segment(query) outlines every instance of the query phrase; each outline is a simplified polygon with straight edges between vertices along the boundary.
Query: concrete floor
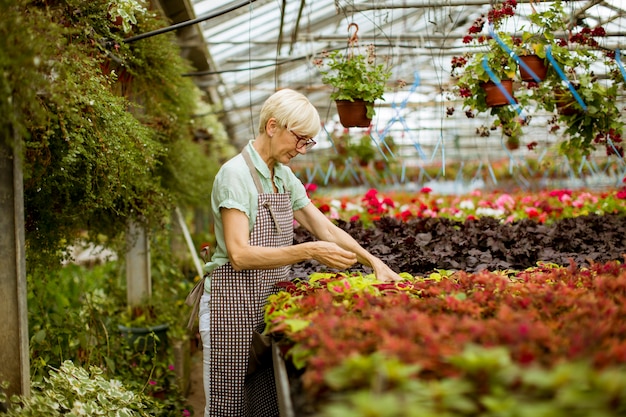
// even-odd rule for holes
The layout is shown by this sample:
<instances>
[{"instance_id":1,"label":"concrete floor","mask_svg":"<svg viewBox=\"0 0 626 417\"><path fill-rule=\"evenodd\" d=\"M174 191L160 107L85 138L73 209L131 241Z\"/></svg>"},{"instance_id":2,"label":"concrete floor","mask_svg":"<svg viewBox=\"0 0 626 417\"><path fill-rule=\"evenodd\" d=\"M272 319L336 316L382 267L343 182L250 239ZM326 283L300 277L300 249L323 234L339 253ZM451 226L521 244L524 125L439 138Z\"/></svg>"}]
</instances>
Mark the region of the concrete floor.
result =
<instances>
[{"instance_id":1,"label":"concrete floor","mask_svg":"<svg viewBox=\"0 0 626 417\"><path fill-rule=\"evenodd\" d=\"M189 391L187 394L187 400L190 406L193 407L193 417L202 417L204 414L205 398L203 386L202 363L202 350L198 348L192 355L191 360L190 383Z\"/></svg>"}]
</instances>

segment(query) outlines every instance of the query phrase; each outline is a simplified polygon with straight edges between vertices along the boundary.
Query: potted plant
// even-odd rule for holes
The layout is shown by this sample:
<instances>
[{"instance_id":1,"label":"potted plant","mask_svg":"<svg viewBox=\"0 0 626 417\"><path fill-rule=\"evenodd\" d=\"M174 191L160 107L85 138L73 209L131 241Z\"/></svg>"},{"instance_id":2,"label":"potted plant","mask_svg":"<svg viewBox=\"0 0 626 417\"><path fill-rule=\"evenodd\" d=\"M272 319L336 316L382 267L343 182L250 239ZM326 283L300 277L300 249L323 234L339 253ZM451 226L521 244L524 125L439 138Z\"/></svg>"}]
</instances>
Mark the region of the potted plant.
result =
<instances>
[{"instance_id":1,"label":"potted plant","mask_svg":"<svg viewBox=\"0 0 626 417\"><path fill-rule=\"evenodd\" d=\"M140 305L134 306L128 306L126 311L122 315L120 323L118 325L118 329L127 343L139 351L149 354L161 351L167 347L168 341L167 335L169 327L167 319L160 314L161 307L151 302L147 302Z\"/></svg>"},{"instance_id":2,"label":"potted plant","mask_svg":"<svg viewBox=\"0 0 626 417\"><path fill-rule=\"evenodd\" d=\"M462 56L452 57L452 78L456 80L455 94L463 99L463 104L467 118L474 118L477 113L488 112L496 118L491 128L482 127L481 131L488 135L489 131L500 128L505 135L520 135L521 131L518 118L510 108L511 100L517 100L513 88L513 81L517 73L517 62L487 31L487 24L493 25L494 31L498 30L504 19L514 14L514 9L516 4L514 0L508 0L503 3L495 5L487 16L481 15L472 23L463 39L463 43L472 50ZM512 37L503 34L500 38L509 50L514 47Z\"/></svg>"},{"instance_id":3,"label":"potted plant","mask_svg":"<svg viewBox=\"0 0 626 417\"><path fill-rule=\"evenodd\" d=\"M571 23L560 1L551 2L544 11L533 10L529 17L532 30L524 30L521 37L503 31L506 20L515 15L516 0L506 0L494 5L486 17L482 16L474 21L463 41L478 51L452 59L452 76L457 79L456 94L462 98L468 118L474 117L476 113L489 111L497 118L490 129L501 128L507 139L507 143L515 144L522 134L522 128L528 119L517 117L511 106L491 107L482 88L487 78L512 79L519 77L524 82L515 93L514 99L521 109L525 109L530 113L541 110L555 113L550 131L554 133L564 133L560 139L560 149L564 152L571 151L575 148L586 156L599 144L605 144L609 153L624 154L620 143L623 126L615 100L621 83L617 81L618 73L613 51L603 52L596 39L605 35L603 27L589 28L579 21ZM534 54L539 62L548 60L551 65L545 69L545 79L539 82L534 78L517 74L515 54L519 60ZM601 81L594 73L594 69L601 60L608 70L609 80ZM481 127L481 135L488 136L490 128ZM489 71L483 65L486 59ZM487 22L490 30L486 33ZM540 70L532 70L539 75Z\"/></svg>"},{"instance_id":4,"label":"potted plant","mask_svg":"<svg viewBox=\"0 0 626 417\"><path fill-rule=\"evenodd\" d=\"M350 149L357 159L360 166L365 167L369 166L370 162L376 157L377 150L373 144L370 135L363 135L358 141L357 143L350 144Z\"/></svg>"},{"instance_id":5,"label":"potted plant","mask_svg":"<svg viewBox=\"0 0 626 417\"><path fill-rule=\"evenodd\" d=\"M334 50L330 52L324 52L322 59L315 60L315 64L320 70L323 82L333 87L331 99L336 101L341 123L345 127L368 127L372 118L375 114L374 103L376 99L383 99L386 83L392 73L384 63L378 63L375 51L375 45L369 44L364 55L359 51L357 34L358 26L354 23L350 23L349 28L355 27L356 31L349 39L347 50ZM352 119L342 113L345 108L350 108L355 105L360 107L360 116Z\"/></svg>"},{"instance_id":6,"label":"potted plant","mask_svg":"<svg viewBox=\"0 0 626 417\"><path fill-rule=\"evenodd\" d=\"M605 36L605 31L602 27L590 28L583 25L573 24L567 25L569 18L560 1L555 1L545 11L531 14L530 19L537 25L544 24L544 38L548 40L549 50L543 50L556 64L556 68L551 68L536 95L538 106L555 114L551 122L551 132L562 132L564 140L560 145L561 151L571 153L576 150L583 155L589 155L596 147L604 146L608 155L615 154L623 156L623 148L621 144L624 125L616 100L624 81L617 68L614 51L600 47L599 39ZM605 66L608 77L602 81L594 71L598 64ZM554 35L558 31L567 32L569 36L558 38Z\"/></svg>"}]
</instances>

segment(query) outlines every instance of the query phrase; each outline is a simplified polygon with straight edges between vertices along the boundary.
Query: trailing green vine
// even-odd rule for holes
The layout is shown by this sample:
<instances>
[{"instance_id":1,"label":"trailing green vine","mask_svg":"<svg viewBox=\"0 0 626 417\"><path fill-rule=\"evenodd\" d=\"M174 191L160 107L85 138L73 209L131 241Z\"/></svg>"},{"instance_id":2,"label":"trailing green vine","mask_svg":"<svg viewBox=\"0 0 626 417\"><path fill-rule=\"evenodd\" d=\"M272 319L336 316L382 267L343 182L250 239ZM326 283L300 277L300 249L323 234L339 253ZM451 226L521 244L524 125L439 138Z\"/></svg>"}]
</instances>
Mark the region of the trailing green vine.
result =
<instances>
[{"instance_id":1,"label":"trailing green vine","mask_svg":"<svg viewBox=\"0 0 626 417\"><path fill-rule=\"evenodd\" d=\"M133 42L125 42L127 37L166 26L167 22L142 1L131 2L143 12L122 16L125 26L117 26L115 1L86 2L74 0L6 2L2 0L3 20L0 24L3 46L0 55L0 90L4 97L0 109L6 117L1 124L4 141L11 143L15 128L24 144L24 191L28 268L54 266L77 237L93 241L106 237L112 242L123 234L130 219L140 222L153 230L161 230L174 205L198 205L209 195L215 163L220 156L207 152L204 145L194 140L197 130L213 130L211 139L225 144L228 139L217 121L193 117L201 100L200 92L191 79L182 75L190 71L190 64L182 58L173 33L167 33Z\"/></svg>"}]
</instances>

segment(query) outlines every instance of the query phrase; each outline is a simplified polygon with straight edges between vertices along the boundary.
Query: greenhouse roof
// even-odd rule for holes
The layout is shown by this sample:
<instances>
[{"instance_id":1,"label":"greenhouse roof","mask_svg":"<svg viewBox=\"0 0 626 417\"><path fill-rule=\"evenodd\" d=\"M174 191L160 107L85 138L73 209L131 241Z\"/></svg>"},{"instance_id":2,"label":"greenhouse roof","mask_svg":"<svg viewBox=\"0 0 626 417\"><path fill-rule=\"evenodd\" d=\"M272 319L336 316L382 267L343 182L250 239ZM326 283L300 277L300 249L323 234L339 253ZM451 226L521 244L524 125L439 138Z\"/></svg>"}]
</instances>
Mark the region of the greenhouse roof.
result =
<instances>
[{"instance_id":1,"label":"greenhouse roof","mask_svg":"<svg viewBox=\"0 0 626 417\"><path fill-rule=\"evenodd\" d=\"M377 116L373 122L374 129L394 131L400 135L419 135L420 141L435 142L443 136L456 141L475 137L475 121L468 121L460 110L452 117L446 117L446 109L461 102L449 102L448 92L453 82L450 75L452 57L461 55L469 49L462 39L474 20L491 8L490 2L477 0L397 0L375 1L311 0L256 1L190 0L193 16L201 21L196 25L206 45L208 66L191 75L202 89L209 92L214 101L221 103L224 117L235 143L242 144L256 134L260 106L269 95L280 88L292 88L306 94L318 109L327 131L342 128L338 123L335 105L330 99L331 87L322 84L320 71L312 62L325 51L347 47L349 37L355 32L350 23L358 24L358 46L363 48L370 44L375 44L378 57L387 57L392 73L384 100L377 103ZM564 1L571 17L591 27L601 26L607 31L601 47L618 50L626 45L626 14L622 0ZM528 23L527 16L535 9L547 8L551 2L520 2L510 31L521 31ZM399 88L396 80L404 80L406 86Z\"/></svg>"}]
</instances>

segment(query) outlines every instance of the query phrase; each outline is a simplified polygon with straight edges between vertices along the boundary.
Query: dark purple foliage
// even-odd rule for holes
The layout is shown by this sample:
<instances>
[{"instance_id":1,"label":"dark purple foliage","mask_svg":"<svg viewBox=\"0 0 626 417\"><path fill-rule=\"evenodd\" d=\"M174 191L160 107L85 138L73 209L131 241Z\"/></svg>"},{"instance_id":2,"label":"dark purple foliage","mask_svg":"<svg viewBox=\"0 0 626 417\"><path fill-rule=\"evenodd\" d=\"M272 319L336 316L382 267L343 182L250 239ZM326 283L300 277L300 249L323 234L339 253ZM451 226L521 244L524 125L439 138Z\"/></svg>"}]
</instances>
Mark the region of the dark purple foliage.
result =
<instances>
[{"instance_id":1,"label":"dark purple foliage","mask_svg":"<svg viewBox=\"0 0 626 417\"><path fill-rule=\"evenodd\" d=\"M626 253L626 216L610 214L606 215L590 215L563 219L549 225L538 223L532 220L524 220L513 223L504 223L497 219L488 217L462 222L444 218L412 219L406 222L395 218L385 217L375 222L373 227L366 228L359 222L337 221L338 226L351 235L369 251L383 260L395 271L421 276L431 273L436 269L461 270L472 273L483 270L524 269L534 266L540 261L568 265L572 262L579 266L587 266L590 262L603 263L612 260L623 260ZM313 260L294 265L293 272L297 277L305 277L314 272L322 271L327 268ZM313 240L312 236L299 226L295 231L294 243L298 243ZM355 264L354 271L371 272Z\"/></svg>"}]
</instances>

